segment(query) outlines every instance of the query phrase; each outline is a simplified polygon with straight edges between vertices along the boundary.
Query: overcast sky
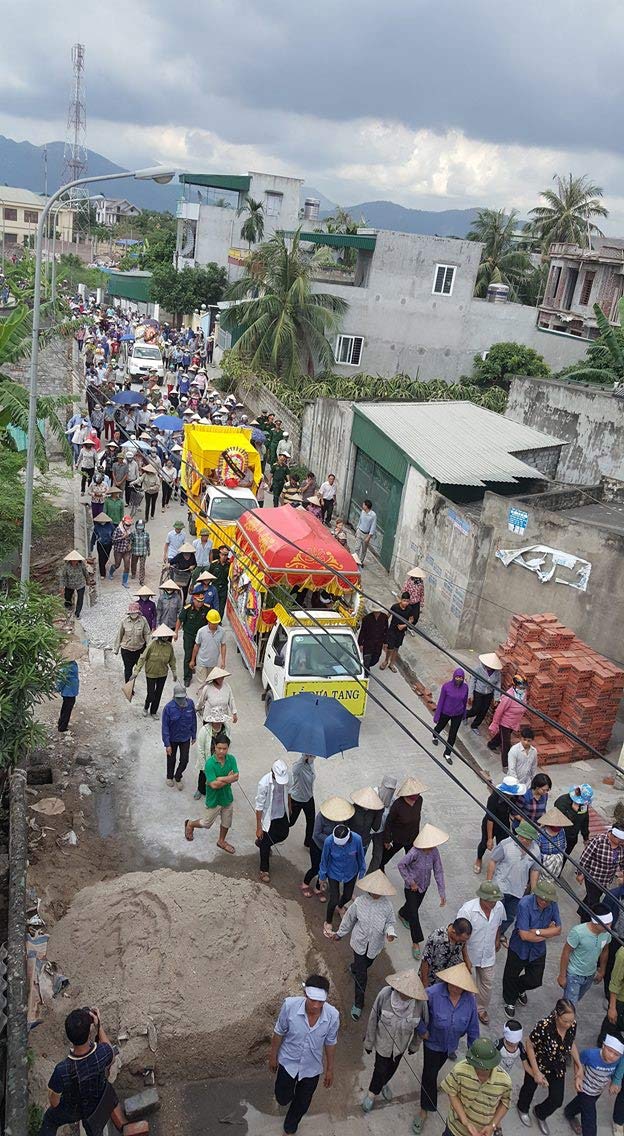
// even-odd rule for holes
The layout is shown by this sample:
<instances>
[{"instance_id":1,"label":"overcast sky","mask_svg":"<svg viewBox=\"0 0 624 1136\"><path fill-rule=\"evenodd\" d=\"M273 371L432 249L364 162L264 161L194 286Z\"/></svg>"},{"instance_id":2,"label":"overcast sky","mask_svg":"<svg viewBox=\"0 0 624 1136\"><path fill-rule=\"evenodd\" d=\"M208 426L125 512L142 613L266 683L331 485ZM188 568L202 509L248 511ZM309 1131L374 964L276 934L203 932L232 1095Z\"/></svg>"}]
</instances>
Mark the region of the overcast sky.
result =
<instances>
[{"instance_id":1,"label":"overcast sky","mask_svg":"<svg viewBox=\"0 0 624 1136\"><path fill-rule=\"evenodd\" d=\"M32 0L23 12L13 7L11 34L0 41L0 134L37 143L64 138L70 82L70 47L77 40L86 44L88 147L127 167L164 162L207 172L243 172L253 169L296 176L344 205L384 197L408 206L438 209L474 206L515 207L525 214L555 173L589 174L603 188L611 215L603 228L624 236L624 159L622 142L624 7L621 0L604 0L598 8L587 0L525 0L520 6L496 0L321 0L308 5L286 0L112 0L102 4L79 4L77 0Z\"/></svg>"}]
</instances>

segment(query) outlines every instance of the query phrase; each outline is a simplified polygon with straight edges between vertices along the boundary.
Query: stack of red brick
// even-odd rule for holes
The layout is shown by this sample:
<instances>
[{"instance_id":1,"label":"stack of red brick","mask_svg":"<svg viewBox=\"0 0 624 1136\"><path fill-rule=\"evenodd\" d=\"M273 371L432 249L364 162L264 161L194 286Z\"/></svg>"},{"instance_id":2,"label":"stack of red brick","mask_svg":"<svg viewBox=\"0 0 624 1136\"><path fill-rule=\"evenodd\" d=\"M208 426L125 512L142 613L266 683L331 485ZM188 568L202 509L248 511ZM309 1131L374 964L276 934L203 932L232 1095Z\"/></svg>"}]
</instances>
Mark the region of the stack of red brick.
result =
<instances>
[{"instance_id":1,"label":"stack of red brick","mask_svg":"<svg viewBox=\"0 0 624 1136\"><path fill-rule=\"evenodd\" d=\"M554 614L517 615L512 618L508 639L498 652L504 664L502 686L508 690L513 675L519 672L527 677L529 685L528 700L531 705L551 717L601 752L606 753L624 689L624 672L577 638L573 631L563 626ZM528 712L523 722L534 729L541 763L565 763L591 756L585 749Z\"/></svg>"}]
</instances>

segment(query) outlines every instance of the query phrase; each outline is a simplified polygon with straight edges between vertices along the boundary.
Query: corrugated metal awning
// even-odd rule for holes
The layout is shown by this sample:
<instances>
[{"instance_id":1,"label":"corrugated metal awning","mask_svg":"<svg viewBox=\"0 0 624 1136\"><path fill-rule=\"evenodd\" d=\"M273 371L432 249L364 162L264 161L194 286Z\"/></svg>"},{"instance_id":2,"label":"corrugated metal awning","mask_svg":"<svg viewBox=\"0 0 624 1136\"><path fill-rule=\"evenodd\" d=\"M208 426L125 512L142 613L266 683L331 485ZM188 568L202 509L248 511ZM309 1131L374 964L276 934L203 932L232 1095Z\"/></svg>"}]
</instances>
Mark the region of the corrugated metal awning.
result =
<instances>
[{"instance_id":1,"label":"corrugated metal awning","mask_svg":"<svg viewBox=\"0 0 624 1136\"><path fill-rule=\"evenodd\" d=\"M567 444L560 439L548 435L469 402L448 400L419 403L402 402L384 403L358 403L354 405L355 414L367 419L403 450L408 459L426 475L441 484L453 485L482 486L490 482L507 483L523 479L548 479L543 474L514 455L519 452Z\"/></svg>"}]
</instances>

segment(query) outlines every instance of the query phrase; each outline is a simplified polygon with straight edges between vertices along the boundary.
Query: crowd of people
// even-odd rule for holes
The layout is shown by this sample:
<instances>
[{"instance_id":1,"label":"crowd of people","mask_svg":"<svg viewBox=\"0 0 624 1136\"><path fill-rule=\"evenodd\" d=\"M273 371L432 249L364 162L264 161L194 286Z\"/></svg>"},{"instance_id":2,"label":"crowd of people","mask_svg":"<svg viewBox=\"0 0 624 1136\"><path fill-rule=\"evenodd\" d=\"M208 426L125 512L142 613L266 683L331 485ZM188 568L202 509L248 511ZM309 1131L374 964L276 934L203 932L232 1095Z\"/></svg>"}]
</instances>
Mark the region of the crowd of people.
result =
<instances>
[{"instance_id":1,"label":"crowd of people","mask_svg":"<svg viewBox=\"0 0 624 1136\"><path fill-rule=\"evenodd\" d=\"M462 722L477 732L489 720L490 749L501 748L501 777L491 777L474 867L476 890L436 926L422 915L422 904L434 883L441 909L448 906L443 851L453 836L422 816L428 786L410 773L401 780L390 776L316 804L316 757L304 752L289 765L279 757L259 780L253 805L259 882L270 885L272 857L299 835L310 863L298 886L303 900L319 900L319 929L331 953L347 938L352 954L352 1022L363 1020L363 1047L374 1058L370 1082L360 1105L365 1114L392 1097L391 1081L402 1062L419 1053L419 1106L412 1123L417 1136L440 1107L439 1089L447 1098L446 1132L456 1136L495 1136L512 1104L512 1073L523 1079L515 1104L521 1124L549 1135L548 1119L561 1107L574 1132L597 1136L596 1100L607 1088L614 1098L613 1132L624 1136L624 951L615 937L624 933L624 828L617 824L590 838L588 811L594 792L589 784L574 785L551 802L552 779L540 769L532 730L525 722L528 685L520 673L501 696L501 660L494 652L482 654L470 684L460 667L442 684L430 729L434 747L442 740L449 763ZM181 436L153 426L154 412L173 409L189 421L217 419L246 424L243 408L210 392L202 366L209 361L201 337L168 335L166 383L153 385L144 409L102 400L128 327L119 313L109 312L81 337L88 384L89 413L67 427L83 489L89 495L99 574L113 580L116 570L133 596L115 637L128 697L145 674L144 715L161 721L164 784L181 792L193 752L193 799L204 806L183 822L186 840L218 825L217 849L232 857L239 763L233 738L241 701L230 681L224 620L230 553L204 533L191 541L181 520L174 520L162 550L161 583L156 593L145 584L145 563L153 553L149 531L160 493L162 511L179 500ZM310 974L298 995L286 998L277 1016L268 1059L287 1134L296 1132L321 1078L331 1088L341 1020L326 975ZM40 1131L47 1135L96 1107L107 1091L114 1122L121 1123L119 1105L105 1078L114 1053L94 1008L70 1013L65 1028L73 1051L56 1068L49 1083L50 1106ZM330 473L319 486L312 471L302 480L289 471L293 455L288 433L270 413L252 423L260 435L266 487L276 503L309 508L347 545L349 538L341 518L333 519L337 479ZM425 601L423 569L414 567L390 610L372 607L360 624L359 643L365 668L395 671L407 628L418 623ZM576 879L586 887L575 925L563 936L558 880L580 837L583 844ZM80 616L88 580L86 560L74 549L64 559L61 585L66 606ZM607 1010L595 1044L579 1050L576 1038L581 1000L607 998ZM354 551L362 565L377 529L373 502L366 500L356 527ZM58 730L67 731L78 688L78 663L68 655ZM380 956L404 931L412 967L383 977ZM543 989L546 958L558 950L558 997ZM498 997L507 1020L500 1036L488 1036L492 998ZM397 889L386 872L394 861L403 893L396 907ZM169 672L174 680L173 697L159 710ZM179 673L174 644L182 633L183 661ZM533 997L530 1027L519 1019ZM458 1060L459 1043L466 1042L466 1057ZM369 976L377 988L367 1000Z\"/></svg>"}]
</instances>

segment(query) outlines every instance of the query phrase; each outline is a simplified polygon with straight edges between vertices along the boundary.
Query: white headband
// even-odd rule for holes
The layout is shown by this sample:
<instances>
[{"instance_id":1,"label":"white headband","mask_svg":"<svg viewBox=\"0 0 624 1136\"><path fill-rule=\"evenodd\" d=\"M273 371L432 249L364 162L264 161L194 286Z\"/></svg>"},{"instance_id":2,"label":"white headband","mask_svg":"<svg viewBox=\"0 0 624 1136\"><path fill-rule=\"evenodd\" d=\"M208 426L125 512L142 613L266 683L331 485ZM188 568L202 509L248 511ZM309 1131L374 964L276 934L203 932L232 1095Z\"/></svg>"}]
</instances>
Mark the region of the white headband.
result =
<instances>
[{"instance_id":1,"label":"white headband","mask_svg":"<svg viewBox=\"0 0 624 1136\"><path fill-rule=\"evenodd\" d=\"M347 835L343 837L338 838L335 834L335 830L334 829L333 837L335 844L341 846L346 845L349 839L351 834L349 830L347 831Z\"/></svg>"},{"instance_id":2,"label":"white headband","mask_svg":"<svg viewBox=\"0 0 624 1136\"><path fill-rule=\"evenodd\" d=\"M599 914L592 915L591 921L605 926L609 926L613 921L613 912L608 912L603 914L597 915Z\"/></svg>"},{"instance_id":3,"label":"white headband","mask_svg":"<svg viewBox=\"0 0 624 1136\"><path fill-rule=\"evenodd\" d=\"M303 986L306 996L312 1000L326 1002L328 995L327 991L322 988L304 985Z\"/></svg>"},{"instance_id":4,"label":"white headband","mask_svg":"<svg viewBox=\"0 0 624 1136\"><path fill-rule=\"evenodd\" d=\"M511 1043L518 1043L522 1040L523 1034L522 1028L515 1030L509 1028L506 1025L503 1030L503 1036L505 1040Z\"/></svg>"},{"instance_id":5,"label":"white headband","mask_svg":"<svg viewBox=\"0 0 624 1136\"><path fill-rule=\"evenodd\" d=\"M612 1035L607 1034L604 1039L603 1044L612 1049L620 1055L624 1054L624 1043L623 1043Z\"/></svg>"},{"instance_id":6,"label":"white headband","mask_svg":"<svg viewBox=\"0 0 624 1136\"><path fill-rule=\"evenodd\" d=\"M611 832L615 837L619 839L624 840L624 830L614 826L611 830Z\"/></svg>"}]
</instances>

